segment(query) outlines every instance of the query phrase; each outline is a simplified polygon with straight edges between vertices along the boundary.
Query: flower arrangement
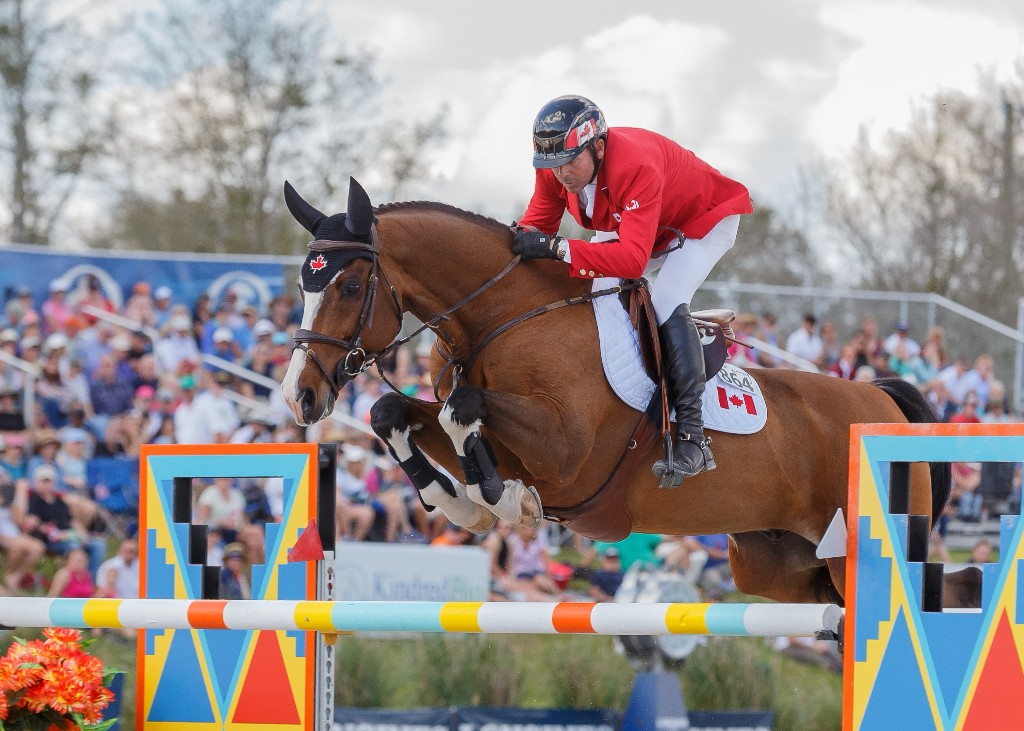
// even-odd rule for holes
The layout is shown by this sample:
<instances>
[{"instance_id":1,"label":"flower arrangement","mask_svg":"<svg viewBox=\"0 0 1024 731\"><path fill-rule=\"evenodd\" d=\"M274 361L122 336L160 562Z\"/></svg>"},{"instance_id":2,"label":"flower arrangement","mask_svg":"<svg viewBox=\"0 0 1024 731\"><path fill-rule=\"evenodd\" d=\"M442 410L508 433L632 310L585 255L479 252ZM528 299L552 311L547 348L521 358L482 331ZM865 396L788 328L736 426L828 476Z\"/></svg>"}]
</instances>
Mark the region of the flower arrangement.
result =
<instances>
[{"instance_id":1,"label":"flower arrangement","mask_svg":"<svg viewBox=\"0 0 1024 731\"><path fill-rule=\"evenodd\" d=\"M114 720L102 721L103 710L113 698L113 694L104 684L114 673L105 674L102 661L86 651L92 641L83 639L76 629L48 628L43 630L44 639L28 641L17 639L0 662L0 731L58 731L84 729L91 731L103 731L114 724Z\"/></svg>"}]
</instances>

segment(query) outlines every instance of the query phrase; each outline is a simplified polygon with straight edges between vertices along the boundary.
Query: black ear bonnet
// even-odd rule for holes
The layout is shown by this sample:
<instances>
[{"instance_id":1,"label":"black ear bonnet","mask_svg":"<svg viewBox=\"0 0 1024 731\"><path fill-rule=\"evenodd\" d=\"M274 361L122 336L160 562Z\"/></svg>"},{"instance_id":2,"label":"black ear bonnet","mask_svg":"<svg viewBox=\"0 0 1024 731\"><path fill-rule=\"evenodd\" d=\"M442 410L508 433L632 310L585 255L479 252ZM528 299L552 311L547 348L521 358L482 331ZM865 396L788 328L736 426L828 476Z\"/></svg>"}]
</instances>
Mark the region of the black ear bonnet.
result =
<instances>
[{"instance_id":1,"label":"black ear bonnet","mask_svg":"<svg viewBox=\"0 0 1024 731\"><path fill-rule=\"evenodd\" d=\"M364 190L353 177L350 181L348 212L326 216L308 203L286 181L284 191L285 201L292 215L319 241L354 242L370 244L372 227L376 221L370 199ZM363 249L340 248L332 251L311 251L303 262L300 273L303 291L322 292L342 268L356 258L366 258L372 260L375 256L374 252Z\"/></svg>"}]
</instances>

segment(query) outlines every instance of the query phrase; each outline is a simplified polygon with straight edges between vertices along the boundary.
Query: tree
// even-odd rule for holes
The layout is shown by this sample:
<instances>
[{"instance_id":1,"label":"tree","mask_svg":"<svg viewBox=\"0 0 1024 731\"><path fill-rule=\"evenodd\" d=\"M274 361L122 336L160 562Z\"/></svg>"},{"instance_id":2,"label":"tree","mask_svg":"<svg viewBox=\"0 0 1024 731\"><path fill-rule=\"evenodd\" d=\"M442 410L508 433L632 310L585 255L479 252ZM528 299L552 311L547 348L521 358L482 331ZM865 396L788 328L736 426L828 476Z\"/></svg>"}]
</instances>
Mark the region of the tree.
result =
<instances>
[{"instance_id":1,"label":"tree","mask_svg":"<svg viewBox=\"0 0 1024 731\"><path fill-rule=\"evenodd\" d=\"M0 102L3 116L1 137L4 168L10 171L3 182L3 194L10 206L9 240L26 243L48 243L76 189L110 137L112 120L94 104L100 82L102 63L93 50L107 45L101 42L102 33L88 33L77 15L54 16L52 4L27 2L23 0L0 0Z\"/></svg>"},{"instance_id":2,"label":"tree","mask_svg":"<svg viewBox=\"0 0 1024 731\"><path fill-rule=\"evenodd\" d=\"M751 282L791 286L821 286L827 278L818 253L814 250L805 234L784 221L778 213L770 207L755 204L753 214L742 217L735 245L716 266L711 277L718 281Z\"/></svg>"},{"instance_id":3,"label":"tree","mask_svg":"<svg viewBox=\"0 0 1024 731\"><path fill-rule=\"evenodd\" d=\"M285 0L214 0L186 2L164 1L158 14L140 16L136 26L142 65L137 76L143 93L123 103L132 120L120 157L126 170L113 223L97 238L118 246L264 253L295 252L297 229L282 204L281 185L286 177L304 189L330 198L336 190L347 188L348 176L381 148L390 155L390 185L394 190L424 172L422 147L443 131L443 119L434 117L429 126L408 128L411 135L387 137L366 121L378 118L371 104L379 86L372 72L372 59L340 47L320 13L302 14L303 5Z\"/></svg>"},{"instance_id":4,"label":"tree","mask_svg":"<svg viewBox=\"0 0 1024 731\"><path fill-rule=\"evenodd\" d=\"M991 80L986 80L978 97L950 91L940 93L914 109L907 129L890 131L877 143L864 130L846 162L838 166L828 182L827 222L846 245L844 264L848 271L856 273L859 284L873 288L935 292L1009 323L1014 320L1024 266L1024 188L1021 184L1022 154L1019 108L1004 101ZM1007 96L1024 99L1019 83Z\"/></svg>"}]
</instances>

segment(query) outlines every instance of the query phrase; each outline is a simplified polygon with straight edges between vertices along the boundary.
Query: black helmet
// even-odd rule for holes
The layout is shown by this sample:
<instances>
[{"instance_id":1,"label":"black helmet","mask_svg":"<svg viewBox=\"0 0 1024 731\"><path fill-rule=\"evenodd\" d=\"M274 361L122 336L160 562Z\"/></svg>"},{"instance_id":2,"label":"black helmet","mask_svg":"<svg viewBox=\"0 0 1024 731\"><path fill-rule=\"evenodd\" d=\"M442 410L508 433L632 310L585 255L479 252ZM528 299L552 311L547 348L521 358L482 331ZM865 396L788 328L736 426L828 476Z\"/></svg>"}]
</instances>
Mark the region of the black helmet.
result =
<instances>
[{"instance_id":1,"label":"black helmet","mask_svg":"<svg viewBox=\"0 0 1024 731\"><path fill-rule=\"evenodd\" d=\"M567 95L556 98L544 105L534 121L533 132L534 153L532 165L536 168L550 168L562 166L572 161L596 140L607 136L607 124L601 111L592 101L581 96Z\"/></svg>"}]
</instances>

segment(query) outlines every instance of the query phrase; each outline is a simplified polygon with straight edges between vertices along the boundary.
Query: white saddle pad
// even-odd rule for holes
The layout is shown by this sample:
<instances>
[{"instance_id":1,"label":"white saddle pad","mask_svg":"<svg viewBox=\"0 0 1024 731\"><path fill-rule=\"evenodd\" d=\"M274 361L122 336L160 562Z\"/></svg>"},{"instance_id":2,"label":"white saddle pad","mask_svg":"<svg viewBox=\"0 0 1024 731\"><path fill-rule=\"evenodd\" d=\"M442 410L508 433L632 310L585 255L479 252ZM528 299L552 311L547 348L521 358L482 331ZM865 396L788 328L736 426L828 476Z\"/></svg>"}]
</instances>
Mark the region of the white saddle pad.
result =
<instances>
[{"instance_id":1,"label":"white saddle pad","mask_svg":"<svg viewBox=\"0 0 1024 731\"><path fill-rule=\"evenodd\" d=\"M628 405L640 411L645 411L657 387L643 368L638 334L616 296L602 296L592 301L598 328L602 363L606 378L615 393ZM703 421L706 428L723 432L746 434L754 433L763 428L767 419L767 405L757 383L742 369L727 363L718 374L708 382L702 400ZM594 281L593 291L611 288L619 284L615 278L601 278Z\"/></svg>"}]
</instances>

